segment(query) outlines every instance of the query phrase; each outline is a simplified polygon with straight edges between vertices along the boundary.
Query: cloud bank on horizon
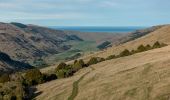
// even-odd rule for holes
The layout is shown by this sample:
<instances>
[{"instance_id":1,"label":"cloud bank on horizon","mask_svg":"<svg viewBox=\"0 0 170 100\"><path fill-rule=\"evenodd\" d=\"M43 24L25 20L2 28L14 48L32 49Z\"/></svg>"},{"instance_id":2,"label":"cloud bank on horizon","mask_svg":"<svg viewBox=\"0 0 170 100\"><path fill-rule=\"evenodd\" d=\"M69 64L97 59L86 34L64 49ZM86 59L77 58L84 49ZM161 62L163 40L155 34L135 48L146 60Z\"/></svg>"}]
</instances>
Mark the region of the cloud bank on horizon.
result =
<instances>
[{"instance_id":1,"label":"cloud bank on horizon","mask_svg":"<svg viewBox=\"0 0 170 100\"><path fill-rule=\"evenodd\" d=\"M50 26L144 26L160 24L166 24L170 23L170 1L168 0L0 0L0 21L3 22L20 22L28 24L30 23L32 24L36 24Z\"/></svg>"}]
</instances>

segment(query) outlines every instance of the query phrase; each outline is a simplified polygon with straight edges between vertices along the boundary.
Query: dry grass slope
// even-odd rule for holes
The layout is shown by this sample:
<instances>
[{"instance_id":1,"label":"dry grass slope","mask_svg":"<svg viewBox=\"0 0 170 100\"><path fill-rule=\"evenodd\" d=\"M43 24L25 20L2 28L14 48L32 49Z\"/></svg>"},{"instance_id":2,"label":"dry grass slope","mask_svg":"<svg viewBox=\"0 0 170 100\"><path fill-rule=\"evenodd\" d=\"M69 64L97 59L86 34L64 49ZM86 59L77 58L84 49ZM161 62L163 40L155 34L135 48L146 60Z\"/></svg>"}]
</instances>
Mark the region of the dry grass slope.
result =
<instances>
[{"instance_id":1,"label":"dry grass slope","mask_svg":"<svg viewBox=\"0 0 170 100\"><path fill-rule=\"evenodd\" d=\"M86 68L81 70L77 72L75 76L65 79L58 80L47 83L37 86L38 91L42 91L42 94L36 97L36 99L41 100L67 100L70 95L71 95L73 83L78 80L81 76L90 71L90 73L85 76L78 84L79 88L78 93L74 100L169 100L170 96L170 46L166 47L152 50L130 56L125 57L111 60L96 64L97 65L90 66L96 69L94 70L89 69L91 68Z\"/></svg>"},{"instance_id":2,"label":"dry grass slope","mask_svg":"<svg viewBox=\"0 0 170 100\"><path fill-rule=\"evenodd\" d=\"M79 81L78 86L78 93L74 100L169 100L170 98L170 46L152 50L136 54L129 56L111 60L102 62L91 66L96 70L92 70L88 67L79 71L72 77L65 79L58 80L47 83L37 86L38 91L42 91L42 94L36 97L36 99L41 100L67 100L70 95L71 96L73 83L77 81L81 76L90 71L90 73L84 76L83 80ZM156 41L160 41L162 43L170 44L170 26L167 25L147 35L140 38L115 47L110 48L104 51L98 52L94 54L84 57L87 60L94 56L106 57L112 54L117 54L121 51L125 49L125 48L130 50L135 49L142 44L146 45L147 44L152 44Z\"/></svg>"}]
</instances>

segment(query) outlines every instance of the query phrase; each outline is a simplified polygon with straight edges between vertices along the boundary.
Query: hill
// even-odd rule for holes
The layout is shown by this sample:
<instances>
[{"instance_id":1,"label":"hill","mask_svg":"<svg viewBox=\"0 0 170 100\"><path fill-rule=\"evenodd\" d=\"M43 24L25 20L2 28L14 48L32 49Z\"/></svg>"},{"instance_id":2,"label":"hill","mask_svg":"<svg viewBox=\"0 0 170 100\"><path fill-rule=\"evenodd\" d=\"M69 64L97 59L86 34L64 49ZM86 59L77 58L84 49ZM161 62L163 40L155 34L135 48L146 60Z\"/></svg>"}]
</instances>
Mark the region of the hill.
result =
<instances>
[{"instance_id":1,"label":"hill","mask_svg":"<svg viewBox=\"0 0 170 100\"><path fill-rule=\"evenodd\" d=\"M17 60L24 61L31 63L31 64L37 59L50 56L51 55L66 51L71 48L71 46L66 44L67 42L74 41L83 41L82 39L77 36L69 35L65 34L64 32L59 30L55 30L48 28L32 25L26 25L19 23L0 23L0 42L1 48L0 46L0 51L4 52L11 56L12 58Z\"/></svg>"},{"instance_id":2,"label":"hill","mask_svg":"<svg viewBox=\"0 0 170 100\"><path fill-rule=\"evenodd\" d=\"M50 82L36 86L38 90L37 93L40 92L42 93L35 98L38 100L56 100L54 99L61 100L67 100L70 95L71 97L73 85L74 82L78 82L78 85L73 88L78 88L78 92L76 92L76 96L74 100L104 100L102 99L110 100L114 99L119 100L168 100L169 92L170 94L169 88L170 88L169 84L170 78L169 76L170 72L169 64L170 66L170 46L168 46L163 48L151 50L146 52L140 53L134 55L102 62L98 64L92 66L81 70L78 72L72 77L65 79L61 79Z\"/></svg>"},{"instance_id":3,"label":"hill","mask_svg":"<svg viewBox=\"0 0 170 100\"><path fill-rule=\"evenodd\" d=\"M102 62L80 70L72 77L64 79L60 79L56 80L36 86L37 88L36 93L42 93L35 98L38 100L56 100L54 99L61 100L104 100L102 99L111 100L115 100L113 99L120 100L168 100L170 92L169 90L170 86L169 83L170 79L169 74L170 76L170 67L169 69L170 61L170 46L166 46L166 47L155 49L125 57L122 57ZM85 59L95 56L107 57L109 55L113 54L117 54L124 50L125 48L130 50L135 49L142 44L146 45L147 44L152 44L156 41L161 41L159 42L165 43L169 45L170 41L170 26L166 25L159 28L154 31L132 41L116 46L110 48L106 50L93 54L89 56L85 57Z\"/></svg>"},{"instance_id":4,"label":"hill","mask_svg":"<svg viewBox=\"0 0 170 100\"><path fill-rule=\"evenodd\" d=\"M84 59L89 59L89 57L96 56L103 57L107 57L107 56L115 54L116 55L118 54L125 49L132 50L136 49L139 45L143 44L144 45L148 45L146 44L154 45L152 44L156 42L154 41L160 41L158 42L164 43L169 45L170 43L170 25L164 25L160 26L156 26L145 30L145 31L142 36L140 32L139 36L140 34L140 36L136 38L132 39L134 38L128 38L128 40L129 42L125 42L126 41L128 41L125 39L123 40L124 42L119 43L121 44L120 45L114 46L107 49L103 51L100 51L90 55L85 56ZM129 37L130 36L136 36L135 34L139 33L137 32L133 32L135 33L130 33Z\"/></svg>"}]
</instances>

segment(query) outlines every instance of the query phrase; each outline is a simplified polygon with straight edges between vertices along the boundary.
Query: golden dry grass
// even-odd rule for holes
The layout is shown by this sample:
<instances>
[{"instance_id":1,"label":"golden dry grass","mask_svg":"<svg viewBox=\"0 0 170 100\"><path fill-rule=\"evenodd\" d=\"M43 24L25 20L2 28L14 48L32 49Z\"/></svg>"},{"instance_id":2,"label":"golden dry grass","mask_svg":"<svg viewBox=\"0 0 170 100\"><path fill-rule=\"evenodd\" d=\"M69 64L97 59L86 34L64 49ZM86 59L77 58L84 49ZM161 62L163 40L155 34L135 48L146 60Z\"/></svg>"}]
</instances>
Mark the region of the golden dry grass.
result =
<instances>
[{"instance_id":1,"label":"golden dry grass","mask_svg":"<svg viewBox=\"0 0 170 100\"><path fill-rule=\"evenodd\" d=\"M81 76L90 71L79 83L79 92L74 100L169 100L170 98L170 46L166 47L152 50L125 57L120 58L102 62L92 66L96 70L92 70L89 68L82 69L78 72L72 77L65 79L56 80L54 81L37 86L38 91L42 91L42 94L36 97L36 99L41 100L67 100L70 95L71 95L73 83L78 80ZM90 58L94 56L106 57L112 54L117 54L126 48L130 50L135 49L141 44L152 44L156 41L159 41L163 43L170 44L170 26L168 25L161 28L156 31L149 34L140 38L115 47L112 47L106 50L102 51L83 57L86 61ZM47 70L43 70L44 72ZM56 66L52 67L55 68ZM50 68L47 69L50 70Z\"/></svg>"},{"instance_id":2,"label":"golden dry grass","mask_svg":"<svg viewBox=\"0 0 170 100\"><path fill-rule=\"evenodd\" d=\"M100 63L92 66L90 66L96 69L94 70L89 69L91 68L86 68L81 70L78 72L72 77L65 79L56 80L54 81L37 86L38 91L43 91L41 92L43 93L36 97L36 99L41 100L67 100L68 98L71 94L73 82L77 81L80 77L89 71L91 72L85 76L84 79L79 82L79 92L76 97L75 100L169 100L170 98L170 46L166 47L152 50L126 57L124 57L103 62Z\"/></svg>"}]
</instances>

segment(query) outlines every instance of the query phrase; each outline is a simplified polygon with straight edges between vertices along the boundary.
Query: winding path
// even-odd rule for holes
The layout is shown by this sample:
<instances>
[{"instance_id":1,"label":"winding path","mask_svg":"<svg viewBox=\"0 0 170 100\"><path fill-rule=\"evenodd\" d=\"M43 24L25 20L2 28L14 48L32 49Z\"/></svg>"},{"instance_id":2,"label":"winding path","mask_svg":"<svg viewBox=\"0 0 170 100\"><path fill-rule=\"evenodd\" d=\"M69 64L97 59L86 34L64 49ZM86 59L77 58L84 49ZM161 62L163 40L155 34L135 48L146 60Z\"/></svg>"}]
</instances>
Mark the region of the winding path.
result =
<instances>
[{"instance_id":1,"label":"winding path","mask_svg":"<svg viewBox=\"0 0 170 100\"><path fill-rule=\"evenodd\" d=\"M74 99L78 94L79 84L81 80L83 80L84 77L92 71L90 71L81 76L78 80L73 83L73 87L71 95L68 97L68 100L74 100ZM92 67L89 67L93 70L96 70Z\"/></svg>"}]
</instances>

